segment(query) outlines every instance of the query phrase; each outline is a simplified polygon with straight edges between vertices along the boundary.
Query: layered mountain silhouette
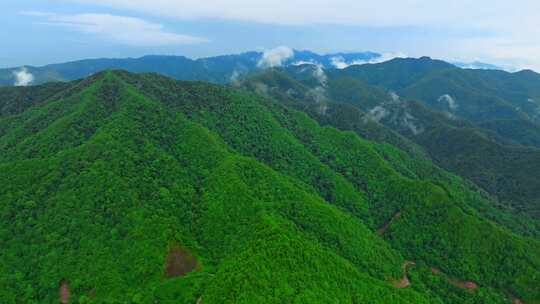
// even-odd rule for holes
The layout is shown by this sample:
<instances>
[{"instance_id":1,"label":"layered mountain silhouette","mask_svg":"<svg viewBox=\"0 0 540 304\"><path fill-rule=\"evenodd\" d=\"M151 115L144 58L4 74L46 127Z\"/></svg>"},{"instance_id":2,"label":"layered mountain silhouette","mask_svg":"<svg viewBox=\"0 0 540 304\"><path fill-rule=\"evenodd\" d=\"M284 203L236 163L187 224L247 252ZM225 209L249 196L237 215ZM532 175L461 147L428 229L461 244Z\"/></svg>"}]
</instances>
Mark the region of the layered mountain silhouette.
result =
<instances>
[{"instance_id":1,"label":"layered mountain silhouette","mask_svg":"<svg viewBox=\"0 0 540 304\"><path fill-rule=\"evenodd\" d=\"M353 64L369 62L381 58L381 54L370 52L344 53L334 53L322 55L309 51L303 51L284 48L283 53L272 54L272 50L266 53L253 51L239 54L219 56L196 59L192 59L182 56L173 56L151 55L138 58L112 59L91 59L48 65L41 67L34 67L30 66L0 69L0 86L9 86L18 84L17 73L22 71L31 77L25 82L35 85L53 81L68 81L83 78L107 69L121 69L133 72L156 72L180 80L201 80L219 83L227 83L238 79L252 72L276 65L291 65L309 62L320 64L326 68L331 68Z\"/></svg>"}]
</instances>

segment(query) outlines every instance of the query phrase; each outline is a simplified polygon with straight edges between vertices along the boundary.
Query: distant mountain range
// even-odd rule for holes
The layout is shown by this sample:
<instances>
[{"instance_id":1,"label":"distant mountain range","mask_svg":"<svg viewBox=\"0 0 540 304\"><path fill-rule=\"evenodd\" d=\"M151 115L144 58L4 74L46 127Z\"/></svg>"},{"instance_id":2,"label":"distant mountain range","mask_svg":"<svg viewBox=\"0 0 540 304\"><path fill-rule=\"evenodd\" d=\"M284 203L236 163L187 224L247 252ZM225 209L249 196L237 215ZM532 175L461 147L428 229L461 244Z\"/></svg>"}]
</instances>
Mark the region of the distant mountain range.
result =
<instances>
[{"instance_id":1,"label":"distant mountain range","mask_svg":"<svg viewBox=\"0 0 540 304\"><path fill-rule=\"evenodd\" d=\"M228 55L197 59L193 60L183 56L171 56L153 55L136 58L114 59L91 59L48 65L40 67L29 66L0 69L0 85L6 86L20 84L39 84L54 81L68 81L83 78L105 69L121 69L133 72L155 72L181 80L202 80L220 83L226 83L248 73L277 65L289 65L309 62L321 64L324 68L331 68L337 65L346 65L373 60L382 55L371 52L349 53L340 53L320 55L313 52L285 49L284 52L269 53L257 52L249 52L232 55Z\"/></svg>"},{"instance_id":2,"label":"distant mountain range","mask_svg":"<svg viewBox=\"0 0 540 304\"><path fill-rule=\"evenodd\" d=\"M230 82L255 71L259 71L269 67L296 65L306 63L316 64L326 69L337 68L341 69L349 66L380 62L392 59L392 56L384 55L373 52L361 52L335 53L322 55L309 51L292 50L287 48L278 48L264 52L253 52L196 59L192 59L182 56L151 55L138 58L109 59L111 58L90 59L47 65L39 67L27 66L0 69L0 86L39 84L55 81L69 81L86 77L103 70L112 69L121 69L133 72L156 72L180 80L203 80L222 84ZM500 69L496 66L478 62L470 63L455 63L456 66L465 68Z\"/></svg>"}]
</instances>

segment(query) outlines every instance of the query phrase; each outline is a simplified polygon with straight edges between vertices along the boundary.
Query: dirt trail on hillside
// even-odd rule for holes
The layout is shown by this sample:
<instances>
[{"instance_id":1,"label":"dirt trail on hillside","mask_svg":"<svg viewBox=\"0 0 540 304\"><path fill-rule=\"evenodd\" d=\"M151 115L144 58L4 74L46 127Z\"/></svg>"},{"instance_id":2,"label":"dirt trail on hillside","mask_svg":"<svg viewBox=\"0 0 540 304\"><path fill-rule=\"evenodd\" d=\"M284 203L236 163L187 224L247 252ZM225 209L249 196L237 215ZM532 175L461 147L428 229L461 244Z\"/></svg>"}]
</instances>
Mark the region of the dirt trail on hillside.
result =
<instances>
[{"instance_id":1,"label":"dirt trail on hillside","mask_svg":"<svg viewBox=\"0 0 540 304\"><path fill-rule=\"evenodd\" d=\"M459 287L470 290L475 290L478 288L478 284L472 281L463 280L453 279L449 279L448 282L453 285Z\"/></svg>"},{"instance_id":2,"label":"dirt trail on hillside","mask_svg":"<svg viewBox=\"0 0 540 304\"><path fill-rule=\"evenodd\" d=\"M511 301L512 299L512 304L525 304L522 300L512 295L510 295Z\"/></svg>"},{"instance_id":3,"label":"dirt trail on hillside","mask_svg":"<svg viewBox=\"0 0 540 304\"><path fill-rule=\"evenodd\" d=\"M385 223L382 227L377 230L377 234L381 236L385 233L387 229L396 218L397 220L400 216L401 218L401 212L399 211L395 213L389 221Z\"/></svg>"},{"instance_id":4,"label":"dirt trail on hillside","mask_svg":"<svg viewBox=\"0 0 540 304\"><path fill-rule=\"evenodd\" d=\"M60 284L59 291L60 302L64 304L69 303L70 295L71 295L69 285L67 281L66 280L62 280Z\"/></svg>"},{"instance_id":5,"label":"dirt trail on hillside","mask_svg":"<svg viewBox=\"0 0 540 304\"><path fill-rule=\"evenodd\" d=\"M398 288L403 288L408 286L410 285L410 281L407 274L407 269L409 265L415 265L415 263L411 261L405 261L402 266L403 272L403 276L401 280L399 281L394 282L394 287L400 289Z\"/></svg>"},{"instance_id":6,"label":"dirt trail on hillside","mask_svg":"<svg viewBox=\"0 0 540 304\"><path fill-rule=\"evenodd\" d=\"M452 285L462 288L470 290L475 290L479 287L477 283L472 281L466 280L461 280L453 278L448 278L448 282ZM441 270L435 267L430 267L430 271L435 274L442 274L446 276Z\"/></svg>"}]
</instances>

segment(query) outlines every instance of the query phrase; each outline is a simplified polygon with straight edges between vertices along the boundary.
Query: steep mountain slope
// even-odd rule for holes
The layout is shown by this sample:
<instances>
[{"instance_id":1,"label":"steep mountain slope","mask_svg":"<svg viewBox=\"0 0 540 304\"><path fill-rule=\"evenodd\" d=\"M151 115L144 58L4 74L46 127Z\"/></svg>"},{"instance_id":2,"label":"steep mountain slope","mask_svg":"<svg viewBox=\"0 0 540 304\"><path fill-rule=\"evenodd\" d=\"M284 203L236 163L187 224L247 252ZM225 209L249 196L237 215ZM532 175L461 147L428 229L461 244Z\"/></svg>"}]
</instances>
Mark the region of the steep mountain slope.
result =
<instances>
[{"instance_id":1,"label":"steep mountain slope","mask_svg":"<svg viewBox=\"0 0 540 304\"><path fill-rule=\"evenodd\" d=\"M342 100L341 96L350 96L354 99L373 106L377 105L380 100L388 99L388 94L382 90L373 88L353 79L335 82L326 78L325 74L319 67L312 65L303 65L285 69L273 69L260 73L254 74L240 82L234 83L235 86L255 92L262 95L274 97L281 102L306 112L323 124L329 124L345 130L353 130L365 138L381 142L387 142L422 158L427 158L426 154L421 148L397 133L372 119L367 119L367 114L362 108L345 103L336 102L333 100Z\"/></svg>"},{"instance_id":2,"label":"steep mountain slope","mask_svg":"<svg viewBox=\"0 0 540 304\"><path fill-rule=\"evenodd\" d=\"M491 85L497 85L497 82L487 82L477 76L478 72L474 70L466 70L454 69L429 75L420 81L404 89L402 94L411 97L427 102L432 107L447 111L453 114L470 120L474 122L495 119L512 119L517 120L529 118L526 114L520 110L519 106L528 103L526 96L523 96L523 101L519 102L510 96L512 93L506 90L496 90L491 89ZM499 73L496 71L491 71L491 73Z\"/></svg>"},{"instance_id":3,"label":"steep mountain slope","mask_svg":"<svg viewBox=\"0 0 540 304\"><path fill-rule=\"evenodd\" d=\"M111 74L97 77L79 92L24 113L21 119L29 122L42 114L49 119L36 129L24 124L15 131L18 135L2 139L2 184L9 185L2 190L2 215L4 223L14 222L15 226L2 226L3 254L3 302L19 299L53 302L57 293L53 291L62 279L69 282L73 297L103 299L135 299L159 292L160 284L168 284L161 275L166 249L170 242L179 242L195 251L198 258L210 266L236 252L250 249L248 239L265 240L261 250L280 251L286 234L303 253L310 256L320 275L343 272L338 277L350 279L335 282L335 291L354 289L363 299L370 298L365 292L396 294L386 282L367 278L365 274L350 274L358 270L349 261L334 255L341 250L350 254L351 261L365 263L364 254L372 255L386 271L367 264L358 269L368 269L381 279L400 274L400 255L394 252L357 220L329 206L305 187L256 162L231 153L221 141L202 126L189 122L180 114L169 114L162 105L144 97ZM279 273L290 272L280 259L272 259L269 271ZM322 245L335 238L343 243L337 251L329 252ZM204 271L193 278L187 278L199 289L201 280L208 281L210 276ZM58 106L65 107L68 113L55 118L50 110ZM296 275L308 272L307 264L297 264ZM229 267L226 275L230 276L245 268ZM285 299L294 295L283 293L277 299ZM33 244L33 249L26 248L21 241ZM247 286L246 301L252 302ZM331 260L337 260L331 268L326 263ZM313 296L324 296L313 289ZM251 235L260 230L265 235ZM87 120L91 125L80 125ZM322 235L313 229L321 229ZM280 238L273 237L279 231Z\"/></svg>"},{"instance_id":4,"label":"steep mountain slope","mask_svg":"<svg viewBox=\"0 0 540 304\"><path fill-rule=\"evenodd\" d=\"M505 120L513 128L505 128L505 123L498 124L501 120L488 120L480 123L459 118L452 113L439 111L422 102L412 101L384 88L370 85L350 75L351 71L359 71L361 67L338 70L324 71L314 65L303 66L269 71L250 77L239 85L246 89L271 96L306 112L321 123L330 124L344 130L351 130L364 137L398 146L421 159L426 159L425 152L439 165L472 181L498 199L515 213L520 213L538 218L540 214L540 177L535 168L540 162L540 150L535 148L515 146L517 139L513 135L520 132L522 138L534 143L536 139L536 124L526 119L519 120L525 128L512 132L517 127L513 120ZM414 142L417 146L383 128L376 126L382 124ZM496 117L496 113L490 113L489 117ZM429 66L429 60L425 59L424 64ZM500 128L496 133L490 130ZM408 64L413 65L413 61L409 60ZM482 125L490 129L481 129Z\"/></svg>"},{"instance_id":5,"label":"steep mountain slope","mask_svg":"<svg viewBox=\"0 0 540 304\"><path fill-rule=\"evenodd\" d=\"M56 82L38 86L36 86L31 88L21 87L5 89L6 88L0 88L0 116L4 116L16 114L23 112L28 108L34 105L42 102L60 92L69 88L72 84Z\"/></svg>"},{"instance_id":6,"label":"steep mountain slope","mask_svg":"<svg viewBox=\"0 0 540 304\"><path fill-rule=\"evenodd\" d=\"M423 303L504 303L510 294L532 303L539 301L540 247L538 241L521 237L483 218L474 208L463 183L458 179L437 185L424 177L403 175L412 166L403 151L359 138L356 134L321 126L306 115L255 95L200 82L181 82L151 74L135 75L123 72L103 72L77 83L45 100L36 99L36 103L23 112L3 114L0 119L4 130L0 138L0 188L0 238L3 244L0 261L1 302L51 302L67 298L81 302L244 303L264 302ZM469 292L446 277L474 281L478 288ZM422 264L439 268L442 274L434 275ZM417 261L418 267L408 266L404 259ZM408 267L415 277L407 278Z\"/></svg>"},{"instance_id":7,"label":"steep mountain slope","mask_svg":"<svg viewBox=\"0 0 540 304\"><path fill-rule=\"evenodd\" d=\"M381 64L353 66L341 71L330 71L329 75L341 78L348 76L372 85L380 86L394 91L403 96L421 101L426 105L455 117L466 119L478 126L491 130L508 142L539 147L540 137L540 102L538 97L540 93L540 75L532 71L524 71L513 73L495 70L484 70L462 69L454 67L444 62L424 57L419 59L410 58L392 60ZM522 126L519 132L510 132L516 128L503 128L494 126L501 121L505 121L509 124Z\"/></svg>"},{"instance_id":8,"label":"steep mountain slope","mask_svg":"<svg viewBox=\"0 0 540 304\"><path fill-rule=\"evenodd\" d=\"M350 135L341 137L331 129L319 129L312 121L301 115L295 119L302 119L294 124L294 112L276 113L274 108L274 116L288 129L322 161L347 179L359 190L365 193L371 207L369 216L374 228L380 226L389 219L396 210L396 206L404 207L409 203L414 205L419 201L429 201L437 196L437 187L432 189L421 181L411 183L401 179L399 174L387 163L391 169L385 169L384 158L376 154L376 149L366 142L360 143L357 137ZM264 122L273 120L266 115L262 115L263 109L252 111L250 116L245 115L245 105L242 98L235 98L235 103L223 103L228 99L211 90L198 88L193 90L194 96L205 96L204 100L208 105L202 108L200 103L182 105L181 108L191 113L195 109L200 109L190 116L199 120L217 132L236 149L247 155L254 156L277 169L286 169L289 173L310 183L332 203L340 204L334 196L329 196L321 186L320 179L310 180L309 173L295 166L285 166L282 159L293 160L296 153L289 147L296 147L295 143L279 136L271 129L257 127L246 129L238 128L236 121L244 121L246 125L259 125ZM172 101L179 98L175 94L181 87L163 84L158 84L153 77L151 83L141 79L133 84L152 96L156 99ZM451 201L455 204L460 201L465 201L468 194L449 190L453 197ZM456 209L456 219L467 216ZM464 204L460 205L470 213L476 213ZM472 199L469 204L479 204L480 200ZM431 235L430 239L446 238L446 237ZM471 230L486 231L486 228L471 228ZM411 189L411 196L407 195L406 189ZM423 211L431 208L419 207ZM486 247L473 249L482 251ZM446 252L456 252L455 248ZM419 192L413 189L424 189ZM273 102L268 105L277 106ZM440 223L439 219L432 221ZM335 141L341 138L344 141ZM485 274L486 278L491 275Z\"/></svg>"},{"instance_id":9,"label":"steep mountain slope","mask_svg":"<svg viewBox=\"0 0 540 304\"><path fill-rule=\"evenodd\" d=\"M450 169L474 181L487 191L498 197L501 201L509 202L518 210L539 217L540 196L539 179L536 173L540 168L540 150L521 147L503 146L493 142L475 129L462 128L458 129L444 128L438 128L425 133L418 137L418 142L425 147L442 167Z\"/></svg>"},{"instance_id":10,"label":"steep mountain slope","mask_svg":"<svg viewBox=\"0 0 540 304\"><path fill-rule=\"evenodd\" d=\"M532 148L512 147L512 145L525 145L539 148L540 138L540 126L537 114L540 108L536 102L540 86L540 75L530 71L511 73L500 71L451 69L442 68L440 62L427 62L411 60L405 64L396 60L383 69L399 69L395 65L399 66L412 74L425 65L431 65L430 71L420 79L401 87L387 82L364 78L372 84L382 85L398 90L399 94L419 100L430 107L444 112L449 118L460 117L472 123L467 129L456 129L456 124L447 120L445 124L455 127L451 129L440 126L428 126L424 134L409 137L424 146L440 165L470 179L504 201L513 202L516 208L522 209L539 217L540 179L535 175L540 159L540 150ZM353 68L366 73L364 66Z\"/></svg>"}]
</instances>

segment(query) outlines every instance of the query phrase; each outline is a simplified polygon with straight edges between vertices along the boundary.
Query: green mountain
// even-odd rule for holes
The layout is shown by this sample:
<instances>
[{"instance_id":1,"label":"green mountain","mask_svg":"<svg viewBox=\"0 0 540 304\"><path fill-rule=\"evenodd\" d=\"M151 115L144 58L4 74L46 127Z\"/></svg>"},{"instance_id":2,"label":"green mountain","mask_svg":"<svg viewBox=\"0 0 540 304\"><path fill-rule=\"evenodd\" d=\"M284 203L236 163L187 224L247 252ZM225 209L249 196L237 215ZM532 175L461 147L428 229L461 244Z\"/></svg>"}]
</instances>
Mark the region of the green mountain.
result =
<instances>
[{"instance_id":1,"label":"green mountain","mask_svg":"<svg viewBox=\"0 0 540 304\"><path fill-rule=\"evenodd\" d=\"M540 303L540 241L523 235L536 229L493 207L492 199L463 180L439 168L420 155L360 137L356 134L320 124L304 113L272 99L226 87L200 82L177 81L157 75L106 71L80 81L34 87L1 89L0 136L0 231L0 303L40 302L131 303L508 303L514 298L529 303ZM381 131L414 150L419 147L384 126ZM500 214L500 224L489 218Z\"/></svg>"},{"instance_id":2,"label":"green mountain","mask_svg":"<svg viewBox=\"0 0 540 304\"><path fill-rule=\"evenodd\" d=\"M423 58L417 61L410 59L401 59L378 65L357 66L342 70L324 70L312 65L275 69L254 75L244 80L239 86L272 97L307 113L322 124L328 124L343 130L355 131L360 136L399 147L417 158L431 160L439 166L473 182L491 195L511 213L538 218L540 214L540 148L522 145L526 140L533 145L540 138L539 125L526 116L514 111L515 119L497 117L498 110L488 110L486 116L494 119L475 119L440 109L434 105L416 98L410 88L422 87L424 73L447 73L444 71L464 71L444 63ZM497 101L482 106L488 109L492 106L497 109ZM464 94L472 98L475 93L463 89ZM438 88L434 85L419 91L426 93L431 88ZM401 96L397 94L409 94L414 97ZM384 78L387 73L394 77ZM483 116L477 111L469 111Z\"/></svg>"},{"instance_id":3,"label":"green mountain","mask_svg":"<svg viewBox=\"0 0 540 304\"><path fill-rule=\"evenodd\" d=\"M540 74L527 70L515 73L495 70L484 70L460 69L444 62L425 57L418 59L409 58L392 60L381 64L352 66L342 71L336 70L328 73L341 78L348 76L371 85L380 86L394 91L400 95L420 101L430 107L443 112L452 117L457 117L468 120L476 125L494 132L504 140L518 144L540 147Z\"/></svg>"}]
</instances>

